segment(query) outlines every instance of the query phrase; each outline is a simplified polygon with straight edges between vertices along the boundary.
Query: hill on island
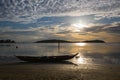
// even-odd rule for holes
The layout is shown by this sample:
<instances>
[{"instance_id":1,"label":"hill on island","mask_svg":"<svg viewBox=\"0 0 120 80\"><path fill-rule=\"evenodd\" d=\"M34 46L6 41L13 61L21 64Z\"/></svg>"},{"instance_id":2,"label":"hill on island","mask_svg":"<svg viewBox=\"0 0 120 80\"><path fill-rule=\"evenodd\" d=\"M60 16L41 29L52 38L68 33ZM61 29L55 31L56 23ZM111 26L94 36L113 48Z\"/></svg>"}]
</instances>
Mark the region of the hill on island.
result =
<instances>
[{"instance_id":1,"label":"hill on island","mask_svg":"<svg viewBox=\"0 0 120 80\"><path fill-rule=\"evenodd\" d=\"M101 40L86 40L88 41L83 41L81 42L88 43L105 43L105 41Z\"/></svg>"},{"instance_id":2,"label":"hill on island","mask_svg":"<svg viewBox=\"0 0 120 80\"><path fill-rule=\"evenodd\" d=\"M44 40L34 42L36 43L60 43L58 42L65 43L79 43L80 41L72 41L62 40L52 39L50 40ZM105 43L105 41L101 40L89 40L85 41L82 41L84 43Z\"/></svg>"},{"instance_id":3,"label":"hill on island","mask_svg":"<svg viewBox=\"0 0 120 80\"><path fill-rule=\"evenodd\" d=\"M34 42L36 43L59 43L57 42L66 43L71 43L71 41L62 40L52 39L50 40L44 40Z\"/></svg>"}]
</instances>

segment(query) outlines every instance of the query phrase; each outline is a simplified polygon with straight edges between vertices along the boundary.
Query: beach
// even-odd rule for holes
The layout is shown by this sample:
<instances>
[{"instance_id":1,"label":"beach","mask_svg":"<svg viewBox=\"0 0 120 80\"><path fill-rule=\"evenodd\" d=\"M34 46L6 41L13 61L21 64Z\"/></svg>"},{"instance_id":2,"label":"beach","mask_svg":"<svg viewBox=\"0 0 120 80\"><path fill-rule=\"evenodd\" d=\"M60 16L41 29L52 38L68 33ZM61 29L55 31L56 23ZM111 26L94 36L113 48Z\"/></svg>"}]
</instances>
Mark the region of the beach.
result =
<instances>
[{"instance_id":1,"label":"beach","mask_svg":"<svg viewBox=\"0 0 120 80\"><path fill-rule=\"evenodd\" d=\"M6 64L0 65L0 80L120 80L120 65L110 65L94 64L83 64L77 65L70 63L69 64L65 63L15 63L13 64Z\"/></svg>"}]
</instances>

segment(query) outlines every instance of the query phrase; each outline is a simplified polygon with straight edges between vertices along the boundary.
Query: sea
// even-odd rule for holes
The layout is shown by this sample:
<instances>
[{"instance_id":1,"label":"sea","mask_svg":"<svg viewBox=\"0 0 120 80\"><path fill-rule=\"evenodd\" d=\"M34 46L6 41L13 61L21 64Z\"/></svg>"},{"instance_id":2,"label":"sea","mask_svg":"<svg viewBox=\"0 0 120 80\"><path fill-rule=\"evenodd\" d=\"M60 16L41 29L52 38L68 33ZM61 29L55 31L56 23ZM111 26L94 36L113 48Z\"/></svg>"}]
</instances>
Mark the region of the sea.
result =
<instances>
[{"instance_id":1,"label":"sea","mask_svg":"<svg viewBox=\"0 0 120 80\"><path fill-rule=\"evenodd\" d=\"M18 56L53 56L66 55L70 55L74 54L79 53L77 56L70 60L69 61L74 63L77 64L105 64L120 65L120 43L59 43L61 44L55 43L0 43L0 64L14 63L19 62L24 62L15 57Z\"/></svg>"}]
</instances>

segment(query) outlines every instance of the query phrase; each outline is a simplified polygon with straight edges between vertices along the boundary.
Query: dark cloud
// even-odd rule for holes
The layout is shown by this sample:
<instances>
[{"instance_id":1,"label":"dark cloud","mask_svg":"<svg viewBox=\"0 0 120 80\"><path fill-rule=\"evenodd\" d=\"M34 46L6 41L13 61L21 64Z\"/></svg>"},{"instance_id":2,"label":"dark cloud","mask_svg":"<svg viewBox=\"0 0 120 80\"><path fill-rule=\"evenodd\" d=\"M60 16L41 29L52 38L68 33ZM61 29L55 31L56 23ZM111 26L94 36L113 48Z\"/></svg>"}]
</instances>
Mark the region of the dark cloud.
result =
<instances>
[{"instance_id":1,"label":"dark cloud","mask_svg":"<svg viewBox=\"0 0 120 80\"><path fill-rule=\"evenodd\" d=\"M116 23L112 25L110 25L112 26L104 30L110 33L116 33L120 34L120 23Z\"/></svg>"},{"instance_id":2,"label":"dark cloud","mask_svg":"<svg viewBox=\"0 0 120 80\"><path fill-rule=\"evenodd\" d=\"M6 31L8 32L4 32L0 34L4 34L15 35L13 34L18 35L35 35L37 33L34 31Z\"/></svg>"},{"instance_id":3,"label":"dark cloud","mask_svg":"<svg viewBox=\"0 0 120 80\"><path fill-rule=\"evenodd\" d=\"M93 26L89 28L85 28L84 31L85 32L93 32L94 33L102 31L102 28L104 28L104 26L98 26L100 25L96 26Z\"/></svg>"},{"instance_id":4,"label":"dark cloud","mask_svg":"<svg viewBox=\"0 0 120 80\"><path fill-rule=\"evenodd\" d=\"M70 31L61 31L57 32L57 34L64 34L73 33Z\"/></svg>"},{"instance_id":5,"label":"dark cloud","mask_svg":"<svg viewBox=\"0 0 120 80\"><path fill-rule=\"evenodd\" d=\"M95 25L95 24L92 26L88 28L86 28L85 27L84 32L91 32L95 33L102 32L114 33L119 34L120 32L120 23L119 22L117 23L113 23L105 25L107 24L99 24Z\"/></svg>"}]
</instances>

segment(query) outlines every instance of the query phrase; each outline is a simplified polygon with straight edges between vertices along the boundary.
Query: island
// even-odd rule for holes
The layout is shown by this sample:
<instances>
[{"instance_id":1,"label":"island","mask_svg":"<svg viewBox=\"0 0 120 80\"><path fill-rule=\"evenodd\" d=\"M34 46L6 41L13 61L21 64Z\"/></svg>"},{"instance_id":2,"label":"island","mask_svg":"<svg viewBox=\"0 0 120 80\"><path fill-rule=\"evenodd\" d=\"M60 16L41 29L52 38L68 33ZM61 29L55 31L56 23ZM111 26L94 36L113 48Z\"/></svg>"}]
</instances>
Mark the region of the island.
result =
<instances>
[{"instance_id":1,"label":"island","mask_svg":"<svg viewBox=\"0 0 120 80\"><path fill-rule=\"evenodd\" d=\"M105 41L101 40L86 40L88 41L83 41L81 42L88 43L105 43Z\"/></svg>"},{"instance_id":2,"label":"island","mask_svg":"<svg viewBox=\"0 0 120 80\"><path fill-rule=\"evenodd\" d=\"M34 42L36 43L60 43L58 42L65 43L72 43L72 41L62 40L55 39L51 39L49 40L44 40Z\"/></svg>"},{"instance_id":3,"label":"island","mask_svg":"<svg viewBox=\"0 0 120 80\"><path fill-rule=\"evenodd\" d=\"M13 40L8 39L4 40L0 40L0 43L15 43L15 41Z\"/></svg>"},{"instance_id":4,"label":"island","mask_svg":"<svg viewBox=\"0 0 120 80\"><path fill-rule=\"evenodd\" d=\"M105 43L105 41L101 40L93 40L81 41L73 41L61 40L55 39L52 39L48 40L44 40L34 42L36 43Z\"/></svg>"}]
</instances>

